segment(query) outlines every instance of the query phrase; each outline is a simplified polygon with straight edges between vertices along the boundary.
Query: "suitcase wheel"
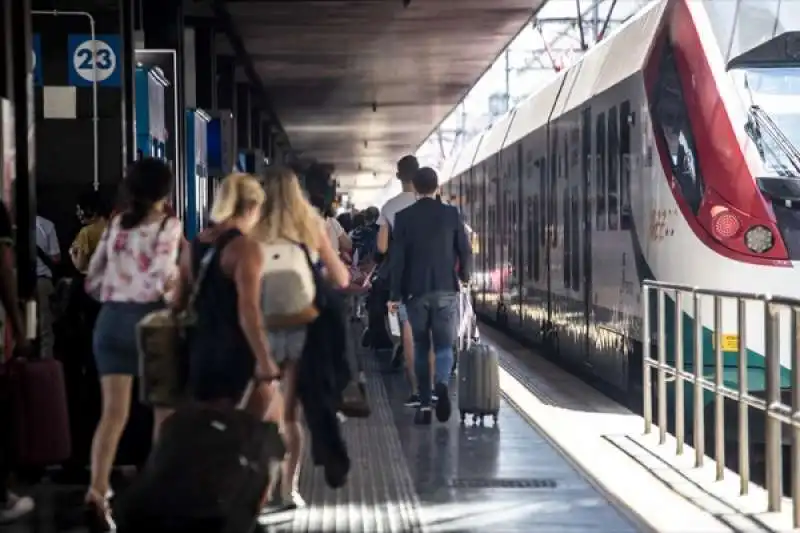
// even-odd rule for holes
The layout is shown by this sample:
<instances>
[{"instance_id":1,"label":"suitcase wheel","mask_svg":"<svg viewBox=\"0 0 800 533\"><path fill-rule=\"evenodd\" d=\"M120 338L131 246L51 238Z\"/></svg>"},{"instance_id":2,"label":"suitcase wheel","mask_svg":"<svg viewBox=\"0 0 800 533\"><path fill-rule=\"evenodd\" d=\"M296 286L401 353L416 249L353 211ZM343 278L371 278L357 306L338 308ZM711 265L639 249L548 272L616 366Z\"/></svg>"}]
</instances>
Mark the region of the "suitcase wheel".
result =
<instances>
[{"instance_id":1,"label":"suitcase wheel","mask_svg":"<svg viewBox=\"0 0 800 533\"><path fill-rule=\"evenodd\" d=\"M499 412L494 412L492 415L493 420L493 424L496 426L498 423Z\"/></svg>"}]
</instances>

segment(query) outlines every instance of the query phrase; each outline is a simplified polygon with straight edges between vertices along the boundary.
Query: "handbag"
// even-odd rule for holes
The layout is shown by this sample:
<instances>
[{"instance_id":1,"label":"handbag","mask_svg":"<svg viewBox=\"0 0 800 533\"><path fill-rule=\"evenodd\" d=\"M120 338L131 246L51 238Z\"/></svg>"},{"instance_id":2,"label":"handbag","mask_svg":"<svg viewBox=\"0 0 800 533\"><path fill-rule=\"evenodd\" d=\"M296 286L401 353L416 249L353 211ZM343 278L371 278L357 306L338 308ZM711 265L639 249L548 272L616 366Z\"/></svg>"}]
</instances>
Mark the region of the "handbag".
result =
<instances>
[{"instance_id":1,"label":"handbag","mask_svg":"<svg viewBox=\"0 0 800 533\"><path fill-rule=\"evenodd\" d=\"M139 393L141 402L154 407L174 407L182 403L186 395L186 388L188 377L188 340L192 329L196 323L195 302L216 251L213 245L203 256L185 309L181 311L170 309L157 310L148 314L137 324L136 337L139 356Z\"/></svg>"}]
</instances>

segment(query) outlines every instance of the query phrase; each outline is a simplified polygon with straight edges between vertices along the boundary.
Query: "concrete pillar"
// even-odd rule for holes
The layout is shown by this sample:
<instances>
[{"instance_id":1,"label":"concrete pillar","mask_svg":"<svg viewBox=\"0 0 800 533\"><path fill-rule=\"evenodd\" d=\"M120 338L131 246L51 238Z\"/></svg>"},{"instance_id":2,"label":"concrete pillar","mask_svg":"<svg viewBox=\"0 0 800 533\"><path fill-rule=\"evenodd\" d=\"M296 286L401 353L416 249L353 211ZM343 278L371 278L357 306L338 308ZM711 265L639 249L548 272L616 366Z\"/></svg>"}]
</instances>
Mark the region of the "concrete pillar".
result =
<instances>
[{"instance_id":1,"label":"concrete pillar","mask_svg":"<svg viewBox=\"0 0 800 533\"><path fill-rule=\"evenodd\" d=\"M135 109L135 86L134 77L136 65L135 56L134 0L118 0L120 33L122 42L122 53L120 58L121 80L122 78L120 99L122 115L121 125L122 131L122 164L123 170L134 161L136 153L136 146L134 125Z\"/></svg>"},{"instance_id":2,"label":"concrete pillar","mask_svg":"<svg viewBox=\"0 0 800 533\"><path fill-rule=\"evenodd\" d=\"M196 107L209 111L217 108L216 95L216 70L215 35L213 28L206 26L195 26L194 31L194 50L193 61L196 84L195 89Z\"/></svg>"},{"instance_id":3,"label":"concrete pillar","mask_svg":"<svg viewBox=\"0 0 800 533\"><path fill-rule=\"evenodd\" d=\"M35 338L36 330L29 327L35 324L36 270L35 220L36 212L36 173L35 140L32 50L31 0L12 0L10 10L12 53L12 79L16 145L14 211L17 233L16 249L17 277L20 298L25 304L28 321L28 338Z\"/></svg>"},{"instance_id":4,"label":"concrete pillar","mask_svg":"<svg viewBox=\"0 0 800 533\"><path fill-rule=\"evenodd\" d=\"M222 55L216 57L216 99L216 109L221 110L226 109L236 113L236 94L234 78L235 74L235 60L234 56Z\"/></svg>"},{"instance_id":5,"label":"concrete pillar","mask_svg":"<svg viewBox=\"0 0 800 533\"><path fill-rule=\"evenodd\" d=\"M251 130L252 112L252 101L249 83L244 81L240 82L236 81L236 114L237 147L241 150L252 148Z\"/></svg>"},{"instance_id":6,"label":"concrete pillar","mask_svg":"<svg viewBox=\"0 0 800 533\"><path fill-rule=\"evenodd\" d=\"M251 132L250 136L251 146L254 149L262 149L262 143L261 139L262 129L262 114L260 109L254 106L251 111L251 115L250 126Z\"/></svg>"}]
</instances>

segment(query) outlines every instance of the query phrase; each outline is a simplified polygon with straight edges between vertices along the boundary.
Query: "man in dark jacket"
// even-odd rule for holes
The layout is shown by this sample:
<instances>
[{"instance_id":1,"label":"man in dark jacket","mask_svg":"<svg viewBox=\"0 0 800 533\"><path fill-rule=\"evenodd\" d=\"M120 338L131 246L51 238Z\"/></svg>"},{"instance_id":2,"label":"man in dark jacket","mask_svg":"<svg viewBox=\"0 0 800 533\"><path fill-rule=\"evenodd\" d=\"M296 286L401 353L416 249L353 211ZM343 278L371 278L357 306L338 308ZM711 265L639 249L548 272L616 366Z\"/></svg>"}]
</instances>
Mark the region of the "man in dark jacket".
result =
<instances>
[{"instance_id":1,"label":"man in dark jacket","mask_svg":"<svg viewBox=\"0 0 800 533\"><path fill-rule=\"evenodd\" d=\"M412 205L400 211L396 215L390 252L390 310L396 310L401 302L405 304L414 339L414 359L420 397L420 407L415 417L415 423L431 424L431 384L428 354L432 344L435 357L434 386L437 398L436 409L437 420L444 422L450 418L451 410L448 383L453 361L453 347L456 327L459 280L466 284L469 280L472 258L470 245L458 209L435 200L439 177L433 169L424 166L412 180L419 199Z\"/></svg>"}]
</instances>

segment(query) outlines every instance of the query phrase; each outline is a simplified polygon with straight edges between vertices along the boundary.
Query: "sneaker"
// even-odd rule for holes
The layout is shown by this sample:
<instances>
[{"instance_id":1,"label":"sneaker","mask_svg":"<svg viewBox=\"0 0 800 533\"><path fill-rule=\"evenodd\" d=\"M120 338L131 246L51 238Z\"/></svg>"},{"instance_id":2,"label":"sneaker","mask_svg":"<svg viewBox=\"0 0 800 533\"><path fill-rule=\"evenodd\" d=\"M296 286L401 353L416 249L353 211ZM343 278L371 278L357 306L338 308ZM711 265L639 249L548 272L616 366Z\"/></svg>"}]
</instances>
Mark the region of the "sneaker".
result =
<instances>
[{"instance_id":1,"label":"sneaker","mask_svg":"<svg viewBox=\"0 0 800 533\"><path fill-rule=\"evenodd\" d=\"M431 400L432 405L435 405L438 401L438 396L434 393L432 393Z\"/></svg>"},{"instance_id":2,"label":"sneaker","mask_svg":"<svg viewBox=\"0 0 800 533\"><path fill-rule=\"evenodd\" d=\"M436 404L436 416L438 421L443 422L448 421L451 415L451 402L447 385L443 383L440 383L436 385L435 389L438 400Z\"/></svg>"},{"instance_id":3,"label":"sneaker","mask_svg":"<svg viewBox=\"0 0 800 533\"><path fill-rule=\"evenodd\" d=\"M0 508L0 524L6 524L14 522L22 518L32 512L35 508L35 504L32 498L25 496L21 497L9 491L5 505Z\"/></svg>"},{"instance_id":4,"label":"sneaker","mask_svg":"<svg viewBox=\"0 0 800 533\"><path fill-rule=\"evenodd\" d=\"M430 425L432 422L431 407L420 407L415 414L414 423L418 425Z\"/></svg>"},{"instance_id":5,"label":"sneaker","mask_svg":"<svg viewBox=\"0 0 800 533\"><path fill-rule=\"evenodd\" d=\"M407 407L418 407L420 404L420 399L419 395L420 394L414 393L405 401L404 405Z\"/></svg>"}]
</instances>

